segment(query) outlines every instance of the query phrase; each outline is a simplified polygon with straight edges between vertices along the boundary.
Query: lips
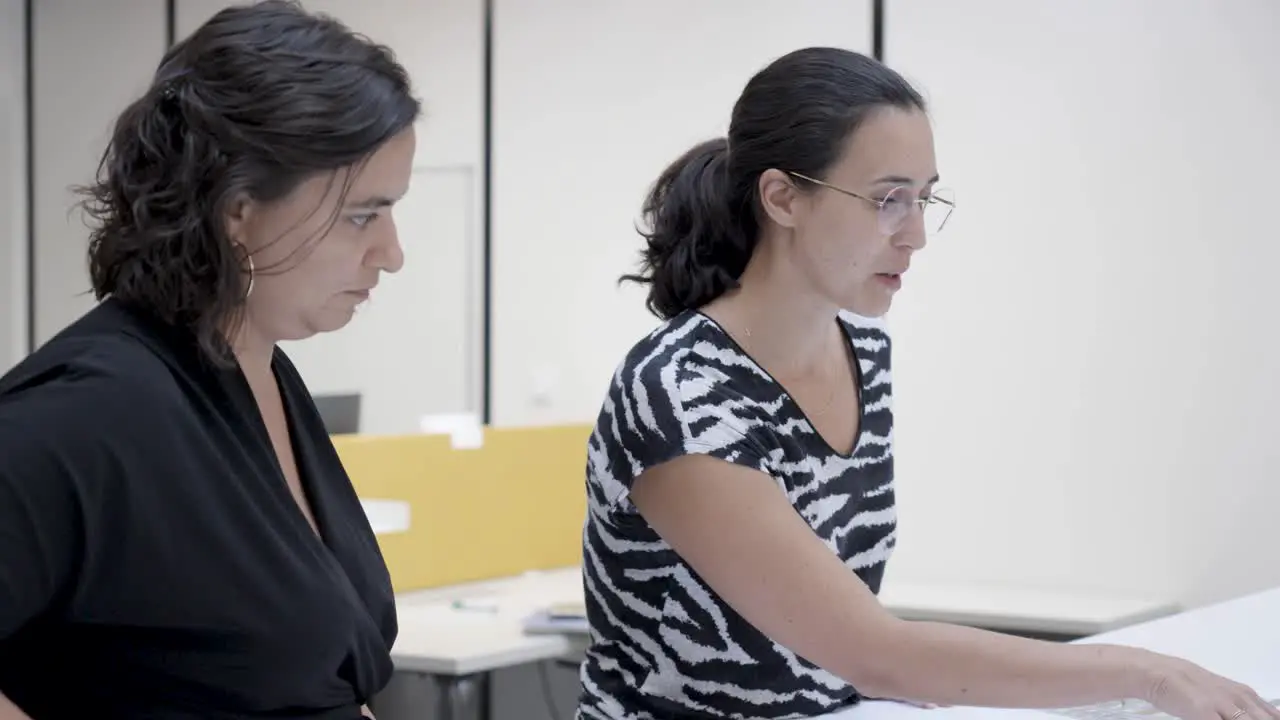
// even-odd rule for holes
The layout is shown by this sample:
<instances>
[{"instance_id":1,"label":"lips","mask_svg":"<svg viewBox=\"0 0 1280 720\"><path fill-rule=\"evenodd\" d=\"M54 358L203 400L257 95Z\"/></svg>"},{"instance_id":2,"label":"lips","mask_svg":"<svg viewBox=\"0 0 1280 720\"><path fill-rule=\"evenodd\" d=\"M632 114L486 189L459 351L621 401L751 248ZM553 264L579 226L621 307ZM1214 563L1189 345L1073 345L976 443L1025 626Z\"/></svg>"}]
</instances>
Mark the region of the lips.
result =
<instances>
[{"instance_id":1,"label":"lips","mask_svg":"<svg viewBox=\"0 0 1280 720\"><path fill-rule=\"evenodd\" d=\"M881 283L891 291L896 291L901 287L902 277L902 273L877 273L875 277Z\"/></svg>"}]
</instances>

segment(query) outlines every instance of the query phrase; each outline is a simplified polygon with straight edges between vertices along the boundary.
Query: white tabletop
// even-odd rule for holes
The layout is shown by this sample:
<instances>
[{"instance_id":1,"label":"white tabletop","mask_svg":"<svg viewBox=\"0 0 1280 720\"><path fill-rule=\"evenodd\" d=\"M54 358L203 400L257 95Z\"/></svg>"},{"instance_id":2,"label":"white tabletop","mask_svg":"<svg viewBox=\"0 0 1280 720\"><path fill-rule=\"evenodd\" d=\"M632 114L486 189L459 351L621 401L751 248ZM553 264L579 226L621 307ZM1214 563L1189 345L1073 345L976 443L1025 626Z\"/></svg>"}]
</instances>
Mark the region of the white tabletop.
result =
<instances>
[{"instance_id":1,"label":"white tabletop","mask_svg":"<svg viewBox=\"0 0 1280 720\"><path fill-rule=\"evenodd\" d=\"M569 657L581 652L586 638L551 634L528 635L523 628L525 619L553 604L582 602L581 571L575 567L435 590L401 594L397 598L400 632L392 653L397 669L447 675L467 675L537 661ZM1089 640L1133 645L1184 657L1222 674L1248 684L1269 698L1280 698L1280 588L1225 603L1138 624L1095 636ZM829 716L828 720L961 720L974 719L1045 720L1062 717L1041 711L953 708L924 710L896 703L870 702L859 707ZM1096 613L1098 621L1116 617L1120 604L1099 602ZM1051 599L1017 595L1023 605L1043 609ZM1130 604L1134 612L1149 612L1154 605ZM963 598L949 597L959 612L963 612ZM908 593L898 594L900 606L910 606ZM1076 616L1089 615L1076 607Z\"/></svg>"},{"instance_id":2,"label":"white tabletop","mask_svg":"<svg viewBox=\"0 0 1280 720\"><path fill-rule=\"evenodd\" d=\"M1267 699L1280 698L1280 588L1095 636L1081 642L1106 642L1136 646L1185 658L1223 675L1251 686ZM896 703L868 702L856 708L826 716L827 720L976 720L980 718L1000 720L1046 720L1063 716L1041 711L966 708L920 709Z\"/></svg>"},{"instance_id":3,"label":"white tabletop","mask_svg":"<svg viewBox=\"0 0 1280 720\"><path fill-rule=\"evenodd\" d=\"M881 603L896 616L910 620L924 620L1022 632L1031 631L1076 636L1093 635L1174 614L1179 610L1174 603L1146 598L1052 591L996 585L925 584L898 583L889 579L878 594Z\"/></svg>"},{"instance_id":4,"label":"white tabletop","mask_svg":"<svg viewBox=\"0 0 1280 720\"><path fill-rule=\"evenodd\" d=\"M397 595L399 633L391 654L398 670L447 675L464 675L568 656L581 651L584 640L551 634L530 635L524 632L523 623L528 616L553 604L580 601L582 596L580 571L577 567L568 569L530 573L512 578Z\"/></svg>"}]
</instances>

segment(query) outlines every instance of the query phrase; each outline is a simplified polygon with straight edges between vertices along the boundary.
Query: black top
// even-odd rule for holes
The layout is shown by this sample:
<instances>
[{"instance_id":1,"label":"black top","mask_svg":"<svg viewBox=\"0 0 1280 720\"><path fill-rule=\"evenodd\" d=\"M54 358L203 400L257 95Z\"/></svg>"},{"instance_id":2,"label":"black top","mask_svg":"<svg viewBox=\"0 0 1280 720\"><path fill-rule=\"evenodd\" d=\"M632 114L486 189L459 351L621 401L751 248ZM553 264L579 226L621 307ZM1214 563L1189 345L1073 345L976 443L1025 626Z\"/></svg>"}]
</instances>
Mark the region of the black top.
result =
<instances>
[{"instance_id":1,"label":"black top","mask_svg":"<svg viewBox=\"0 0 1280 720\"><path fill-rule=\"evenodd\" d=\"M393 591L374 535L299 374L281 351L272 364L285 403L298 468L323 539L313 532L289 491L247 382L238 369L219 369L201 357L193 337L135 314L108 299L0 379L0 691L34 718L292 718L350 720L392 674L390 651L397 629Z\"/></svg>"},{"instance_id":2,"label":"black top","mask_svg":"<svg viewBox=\"0 0 1280 720\"><path fill-rule=\"evenodd\" d=\"M859 428L855 449L845 455L830 446L783 387L709 317L690 310L664 324L635 345L617 369L588 446L587 484L588 510L583 539L585 597L592 642L581 670L582 690L577 716L582 720L648 720L652 718L798 718L824 715L859 702L857 689L763 634L730 607L648 524L629 499L633 481L650 468L684 455L704 455L763 472L773 478L801 517L832 552L875 593L896 542L890 340L882 321L842 312L839 322L856 360L860 387Z\"/></svg>"}]
</instances>

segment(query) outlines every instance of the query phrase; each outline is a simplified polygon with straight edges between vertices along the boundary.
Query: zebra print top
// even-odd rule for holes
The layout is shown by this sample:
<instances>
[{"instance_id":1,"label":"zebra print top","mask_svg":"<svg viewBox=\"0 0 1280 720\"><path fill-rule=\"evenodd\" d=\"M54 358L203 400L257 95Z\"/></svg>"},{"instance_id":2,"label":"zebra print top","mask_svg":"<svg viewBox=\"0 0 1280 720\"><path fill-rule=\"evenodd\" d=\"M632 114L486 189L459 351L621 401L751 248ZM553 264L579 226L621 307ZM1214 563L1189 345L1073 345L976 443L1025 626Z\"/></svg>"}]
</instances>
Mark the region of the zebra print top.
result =
<instances>
[{"instance_id":1,"label":"zebra print top","mask_svg":"<svg viewBox=\"0 0 1280 720\"><path fill-rule=\"evenodd\" d=\"M856 689L768 639L721 601L641 517L629 500L630 483L646 469L684 454L701 453L764 471L776 479L802 517L851 570L877 593L886 561L895 545L896 520L893 483L890 342L881 322L843 313L839 320L856 356L861 390L861 420L855 449L847 457L830 448L786 392L709 317L691 310L663 324L633 348L616 372L588 446L587 481L588 509L583 538L584 588L592 641L581 670L582 690L577 716L581 720L646 720L652 718L794 718L821 715L858 702Z\"/></svg>"}]
</instances>

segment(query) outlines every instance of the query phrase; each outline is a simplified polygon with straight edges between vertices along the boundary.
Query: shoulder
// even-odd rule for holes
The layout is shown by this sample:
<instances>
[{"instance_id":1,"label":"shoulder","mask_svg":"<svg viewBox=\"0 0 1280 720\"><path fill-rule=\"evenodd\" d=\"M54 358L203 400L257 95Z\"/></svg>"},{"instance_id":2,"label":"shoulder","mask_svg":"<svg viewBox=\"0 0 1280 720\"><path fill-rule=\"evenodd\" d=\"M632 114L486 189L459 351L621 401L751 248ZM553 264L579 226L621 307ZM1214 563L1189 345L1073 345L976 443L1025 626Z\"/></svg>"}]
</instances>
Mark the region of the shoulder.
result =
<instances>
[{"instance_id":1,"label":"shoulder","mask_svg":"<svg viewBox=\"0 0 1280 720\"><path fill-rule=\"evenodd\" d=\"M759 468L765 454L760 435L769 433L770 412L748 397L744 389L750 387L759 371L718 326L700 313L687 312L661 325L635 345L616 369L589 445L588 474L601 488L610 503L625 495L634 480L650 468L685 455L707 455L738 464Z\"/></svg>"},{"instance_id":2,"label":"shoulder","mask_svg":"<svg viewBox=\"0 0 1280 720\"><path fill-rule=\"evenodd\" d=\"M635 345L616 369L610 389L609 402L627 417L649 431L672 436L686 436L699 412L741 396L742 376L752 374L752 367L733 342L708 318L700 313L690 311L665 322Z\"/></svg>"},{"instance_id":3,"label":"shoulder","mask_svg":"<svg viewBox=\"0 0 1280 720\"><path fill-rule=\"evenodd\" d=\"M892 342L888 323L884 317L871 317L863 316L847 311L841 311L840 319L848 334L856 355L864 373L875 369L886 370L891 366Z\"/></svg>"},{"instance_id":4,"label":"shoulder","mask_svg":"<svg viewBox=\"0 0 1280 720\"><path fill-rule=\"evenodd\" d=\"M50 340L0 378L0 428L21 430L18 434L31 438L32 434L59 434L93 430L93 436L101 436L104 428L119 429L114 423L145 424L167 409L165 405L176 400L177 394L169 391L171 374L159 354L142 339L125 328L81 320ZM78 441L88 441L83 435Z\"/></svg>"},{"instance_id":5,"label":"shoulder","mask_svg":"<svg viewBox=\"0 0 1280 720\"><path fill-rule=\"evenodd\" d=\"M875 341L885 344L890 343L890 331L889 324L885 317L871 317L860 315L843 309L839 314L840 320L854 338Z\"/></svg>"}]
</instances>

